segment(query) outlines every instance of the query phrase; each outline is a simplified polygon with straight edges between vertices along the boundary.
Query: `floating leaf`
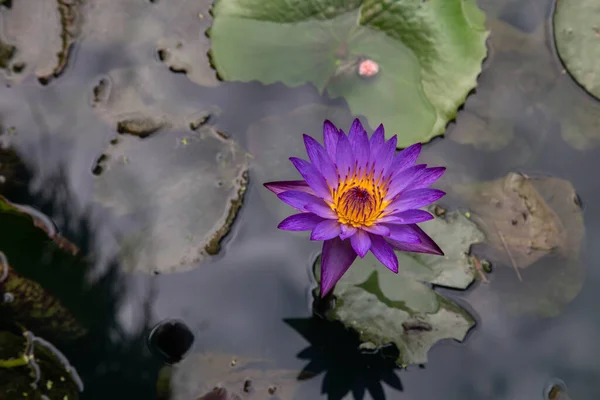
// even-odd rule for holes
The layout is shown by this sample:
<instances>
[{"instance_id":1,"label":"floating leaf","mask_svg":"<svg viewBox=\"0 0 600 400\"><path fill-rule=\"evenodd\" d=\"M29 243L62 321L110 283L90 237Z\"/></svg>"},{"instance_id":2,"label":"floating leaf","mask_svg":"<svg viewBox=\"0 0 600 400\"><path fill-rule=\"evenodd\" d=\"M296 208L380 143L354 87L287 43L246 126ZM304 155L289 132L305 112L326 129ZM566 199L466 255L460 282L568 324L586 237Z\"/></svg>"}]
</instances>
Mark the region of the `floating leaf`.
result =
<instances>
[{"instance_id":1,"label":"floating leaf","mask_svg":"<svg viewBox=\"0 0 600 400\"><path fill-rule=\"evenodd\" d=\"M233 400L239 397L250 400L261 400L273 397L283 400L290 400L295 399L296 377L299 371L273 369L270 363L262 360L242 359L223 354L193 354L171 369L170 377L170 400L204 399L209 400ZM229 397L200 397L208 394L217 386L225 389Z\"/></svg>"},{"instance_id":2,"label":"floating leaf","mask_svg":"<svg viewBox=\"0 0 600 400\"><path fill-rule=\"evenodd\" d=\"M293 4L284 0L218 0L214 7L214 22L209 33L212 39L212 61L220 76L227 80L251 81L258 80L266 84L282 81L290 87L310 82L333 97L345 97L353 114L365 115L373 128L383 122L388 136L399 133L398 147L405 147L419 141L425 142L443 133L446 123L455 117L458 108L475 85L486 51L485 42L487 35L484 25L484 16L472 0L387 1L379 0L341 2L333 0L321 0ZM370 65L379 67L374 76L361 75L359 68Z\"/></svg>"},{"instance_id":3,"label":"floating leaf","mask_svg":"<svg viewBox=\"0 0 600 400\"><path fill-rule=\"evenodd\" d=\"M0 9L0 21L9 44L17 49L9 60L13 78L19 82L27 73L34 73L42 83L46 83L53 78L59 76L66 67L74 41L78 37L81 26L80 10L81 4L80 0L71 1L67 0L60 0L40 2L36 0L22 0L14 2L10 8Z\"/></svg>"},{"instance_id":4,"label":"floating leaf","mask_svg":"<svg viewBox=\"0 0 600 400\"><path fill-rule=\"evenodd\" d=\"M21 337L7 331L0 331L0 376L0 391L6 400L17 399L31 399L35 400L54 399L64 399L75 400L79 398L80 383L76 377L76 372L66 363L66 359L49 343L27 332Z\"/></svg>"},{"instance_id":5,"label":"floating leaf","mask_svg":"<svg viewBox=\"0 0 600 400\"><path fill-rule=\"evenodd\" d=\"M212 23L212 16L209 11L214 0L203 0L197 1L180 0L176 1L160 2L155 5L164 15L168 15L169 22L166 24L164 36L156 40L160 59L174 72L186 74L191 81L203 86L216 86L218 82L214 71L210 66L207 53L210 47L210 42L204 33Z\"/></svg>"},{"instance_id":6,"label":"floating leaf","mask_svg":"<svg viewBox=\"0 0 600 400\"><path fill-rule=\"evenodd\" d=\"M334 287L335 306L327 312L327 318L341 321L344 325L357 331L363 341L370 346L380 347L390 343L395 344L400 352L397 364L424 364L427 360L427 351L439 340L449 338L462 341L475 321L465 310L433 291L428 283L462 289L466 288L474 279L475 270L471 264L468 256L471 245L483 241L484 235L472 221L455 210L422 224L423 229L445 252L446 256L397 252L400 268L399 274L394 274L381 265L370 253L362 259L358 259ZM320 273L320 259L315 265L315 274L318 281Z\"/></svg>"},{"instance_id":7,"label":"floating leaf","mask_svg":"<svg viewBox=\"0 0 600 400\"><path fill-rule=\"evenodd\" d=\"M163 273L190 269L200 261L219 252L221 240L228 234L242 202L247 183L247 159L245 151L235 142L208 125L194 131L167 131L155 133L144 139L124 134L103 156L95 186L95 199L108 209L118 221L113 232L120 244L120 260L127 271L141 271L151 273Z\"/></svg>"},{"instance_id":8,"label":"floating leaf","mask_svg":"<svg viewBox=\"0 0 600 400\"><path fill-rule=\"evenodd\" d=\"M210 26L212 19L209 10L212 0L191 0L149 1L125 0L118 1L107 0L93 0L93 7L87 15L84 32L89 45L101 48L107 46L111 49L116 48L125 53L133 66L147 66L153 52L158 60L167 64L163 67L178 73L185 73L190 80L200 85L214 87L219 83L209 61L207 54L210 44L203 32Z\"/></svg>"},{"instance_id":9,"label":"floating leaf","mask_svg":"<svg viewBox=\"0 0 600 400\"><path fill-rule=\"evenodd\" d=\"M514 279L494 282L491 289L497 292L508 307L521 312L535 312L548 316L555 315L578 294L582 286L584 274L583 266L578 257L584 232L583 217L577 196L570 182L559 178L545 177L534 178L515 173L511 173L504 178L470 186L456 186L454 190L469 206L472 211L472 218L479 223L487 238L489 257L492 261L515 269Z\"/></svg>"},{"instance_id":10,"label":"floating leaf","mask_svg":"<svg viewBox=\"0 0 600 400\"><path fill-rule=\"evenodd\" d=\"M556 5L553 21L557 50L568 71L580 85L597 98L600 99L600 67L598 63L600 56L600 6L596 0L560 0Z\"/></svg>"},{"instance_id":11,"label":"floating leaf","mask_svg":"<svg viewBox=\"0 0 600 400\"><path fill-rule=\"evenodd\" d=\"M126 68L114 69L107 75L100 78L92 90L92 105L98 116L112 125L118 133L129 133L137 136L144 137L162 129L196 129L207 122L210 116L219 112L217 108L213 106L206 110L200 112L191 105L181 102L173 101L171 94L176 95L169 83L159 79L156 68L144 66L139 68Z\"/></svg>"},{"instance_id":12,"label":"floating leaf","mask_svg":"<svg viewBox=\"0 0 600 400\"><path fill-rule=\"evenodd\" d=\"M55 268L55 274L65 273L64 266L79 268L83 274L83 267L76 256L78 249L70 242L58 234L51 222L44 218L42 214L26 207L12 204L0 195L0 224L3 228L0 232L0 291L4 298L0 305L0 311L4 320L18 323L30 328L34 327L40 334L57 336L63 339L73 339L84 335L86 331L64 305L39 283L25 277L35 275L32 271L39 267L42 257L53 260L54 264L45 268Z\"/></svg>"}]
</instances>

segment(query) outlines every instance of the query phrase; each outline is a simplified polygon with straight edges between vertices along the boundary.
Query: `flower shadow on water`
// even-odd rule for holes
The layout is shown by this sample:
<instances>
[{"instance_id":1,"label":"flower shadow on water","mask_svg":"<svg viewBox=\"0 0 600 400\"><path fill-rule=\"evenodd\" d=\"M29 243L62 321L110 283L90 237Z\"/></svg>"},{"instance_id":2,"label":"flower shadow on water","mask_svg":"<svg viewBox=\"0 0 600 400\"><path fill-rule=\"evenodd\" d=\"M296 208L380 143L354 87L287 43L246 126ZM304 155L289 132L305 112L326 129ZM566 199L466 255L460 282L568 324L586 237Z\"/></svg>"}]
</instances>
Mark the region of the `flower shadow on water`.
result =
<instances>
[{"instance_id":1,"label":"flower shadow on water","mask_svg":"<svg viewBox=\"0 0 600 400\"><path fill-rule=\"evenodd\" d=\"M393 346L387 347L378 352L369 353L359 348L361 342L357 333L347 329L340 322L331 322L315 316L311 318L287 319L283 321L310 342L310 346L299 352L297 357L308 362L298 376L298 380L302 381L311 379L324 372L321 392L328 395L328 400L340 400L350 392L355 400L361 400L365 398L365 392L369 393L373 400L385 400L385 394L381 383L385 383L390 387L399 391L403 391L403 386L397 373L400 369L394 362L398 355L397 349Z\"/></svg>"}]
</instances>

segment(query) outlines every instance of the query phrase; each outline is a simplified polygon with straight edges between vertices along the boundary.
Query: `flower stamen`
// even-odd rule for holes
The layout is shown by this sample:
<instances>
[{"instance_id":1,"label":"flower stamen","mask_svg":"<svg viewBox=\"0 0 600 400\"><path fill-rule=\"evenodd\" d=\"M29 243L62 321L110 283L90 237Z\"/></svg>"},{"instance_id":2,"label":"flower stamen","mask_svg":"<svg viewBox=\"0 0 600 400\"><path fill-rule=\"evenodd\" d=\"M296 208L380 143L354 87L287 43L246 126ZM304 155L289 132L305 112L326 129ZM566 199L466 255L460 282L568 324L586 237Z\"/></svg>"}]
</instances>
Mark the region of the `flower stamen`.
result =
<instances>
[{"instance_id":1,"label":"flower stamen","mask_svg":"<svg viewBox=\"0 0 600 400\"><path fill-rule=\"evenodd\" d=\"M371 165L367 163L364 170L356 162L353 168L349 168L346 178L343 181L338 173L339 185L331 190L333 202L330 206L337 215L340 223L357 227L372 226L382 215L390 202L384 199L388 189L391 179L383 175L380 170L376 177L375 162Z\"/></svg>"}]
</instances>

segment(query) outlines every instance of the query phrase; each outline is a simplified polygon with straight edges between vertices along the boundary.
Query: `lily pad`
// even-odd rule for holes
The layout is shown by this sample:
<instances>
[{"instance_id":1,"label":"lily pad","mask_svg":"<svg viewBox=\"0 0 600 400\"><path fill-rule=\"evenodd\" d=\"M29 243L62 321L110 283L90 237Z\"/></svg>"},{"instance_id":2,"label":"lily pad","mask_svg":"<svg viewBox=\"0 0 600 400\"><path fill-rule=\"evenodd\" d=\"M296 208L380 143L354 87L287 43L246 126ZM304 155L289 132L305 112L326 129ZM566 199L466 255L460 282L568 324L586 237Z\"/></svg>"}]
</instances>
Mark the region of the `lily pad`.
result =
<instances>
[{"instance_id":1,"label":"lily pad","mask_svg":"<svg viewBox=\"0 0 600 400\"><path fill-rule=\"evenodd\" d=\"M63 303L48 290L31 278L38 275L42 258L52 260L52 265L44 268L53 268L54 277L67 272L63 269L78 268L81 275L86 271L77 256L78 250L73 244L56 232L53 224L41 214L30 208L10 203L0 195L0 223L3 228L0 234L0 294L4 297L0 302L0 314L5 322L18 323L31 329L35 328L40 334L49 335L63 339L74 339L82 336L87 332Z\"/></svg>"},{"instance_id":2,"label":"lily pad","mask_svg":"<svg viewBox=\"0 0 600 400\"><path fill-rule=\"evenodd\" d=\"M553 22L555 39L558 53L569 72L580 85L596 98L600 99L600 68L597 61L600 57L600 4L595 0L562 0L556 3Z\"/></svg>"},{"instance_id":3,"label":"lily pad","mask_svg":"<svg viewBox=\"0 0 600 400\"><path fill-rule=\"evenodd\" d=\"M309 82L332 97L345 97L353 114L365 115L373 128L383 122L388 137L399 132L398 147L405 147L419 141L425 142L444 132L447 122L454 118L459 107L474 87L486 52L485 42L488 34L484 26L484 16L473 0L441 0L392 2L381 0L340 2L332 0L320 0L302 3L283 0L218 0L213 8L214 22L210 30L212 62L220 76L226 80L250 81L257 80L266 84L282 82L289 86L298 86ZM361 66L378 65L378 70L360 72Z\"/></svg>"},{"instance_id":4,"label":"lily pad","mask_svg":"<svg viewBox=\"0 0 600 400\"><path fill-rule=\"evenodd\" d=\"M20 81L29 73L35 74L41 82L45 84L55 77L61 75L65 68L69 59L73 44L78 37L81 27L81 19L80 15L81 1L58 0L41 2L34 0L22 0L14 2L10 8L0 9L0 21L7 44L15 47L14 55L10 59L11 77L16 81Z\"/></svg>"},{"instance_id":5,"label":"lily pad","mask_svg":"<svg viewBox=\"0 0 600 400\"><path fill-rule=\"evenodd\" d=\"M508 309L521 313L535 313L545 316L556 316L581 290L584 277L584 267L580 259L580 249L584 233L583 217L578 198L570 182L562 179L550 177L529 177L521 174L511 173L504 178L470 186L455 186L456 192L471 209L473 220L479 223L487 237L486 255L493 263L515 271L500 278L499 267L495 271L496 278L490 286L492 296L496 294Z\"/></svg>"},{"instance_id":6,"label":"lily pad","mask_svg":"<svg viewBox=\"0 0 600 400\"><path fill-rule=\"evenodd\" d=\"M178 73L185 73L190 80L202 86L217 86L219 82L214 71L210 65L207 53L210 47L210 41L204 33L212 23L212 16L209 11L214 0L201 0L197 1L179 0L178 1L158 2L155 6L164 15L168 15L169 22L165 25L165 34L156 41L160 59L168 66L171 71Z\"/></svg>"},{"instance_id":7,"label":"lily pad","mask_svg":"<svg viewBox=\"0 0 600 400\"><path fill-rule=\"evenodd\" d=\"M149 1L127 0L118 1L106 0L93 0L93 7L86 9L86 21L83 29L86 39L90 45L102 48L109 45L111 53L115 47L124 52L134 66L145 66L152 61L152 54L168 68L177 73L185 73L190 80L200 85L213 87L218 85L215 71L211 67L207 53L210 46L209 40L203 32L211 25L212 17L208 11L213 0L195 0Z\"/></svg>"},{"instance_id":8,"label":"lily pad","mask_svg":"<svg viewBox=\"0 0 600 400\"><path fill-rule=\"evenodd\" d=\"M475 223L455 210L422 224L423 230L446 252L445 256L413 253L397 252L400 268L399 274L393 274L378 262L370 253L362 259L357 259L354 264L336 285L333 291L335 304L327 313L328 319L339 320L347 327L357 331L367 347L380 347L393 342L401 353L396 361L400 365L426 363L428 350L439 340L451 338L461 342L475 322L468 312L431 289L431 284L461 289L466 289L474 279L475 269L469 260L470 245L484 241L484 236ZM315 265L315 276L319 281L320 263L319 259Z\"/></svg>"},{"instance_id":9,"label":"lily pad","mask_svg":"<svg viewBox=\"0 0 600 400\"><path fill-rule=\"evenodd\" d=\"M232 355L220 354L193 354L174 367L170 367L170 382L169 386L170 400L184 400L193 399L204 400L232 400L240 398L251 400L260 400L274 398L282 400L291 400L297 398L295 394L298 371L274 369L270 362L263 360L241 359ZM224 388L220 397L212 391L216 387Z\"/></svg>"},{"instance_id":10,"label":"lily pad","mask_svg":"<svg viewBox=\"0 0 600 400\"><path fill-rule=\"evenodd\" d=\"M0 392L5 400L30 399L36 400L53 399L64 399L75 400L79 398L80 382L72 369L62 354L58 353L54 347L42 339L34 336L30 332L26 332L24 336L19 336L7 331L0 331L0 373L2 377L0 381Z\"/></svg>"},{"instance_id":11,"label":"lily pad","mask_svg":"<svg viewBox=\"0 0 600 400\"><path fill-rule=\"evenodd\" d=\"M108 74L99 78L89 95L91 104L97 116L112 125L117 132L133 134L140 137L144 137L160 130L185 130L190 129L195 130L208 122L211 117L220 114L220 109L212 105L200 110L185 102L179 102L173 101L173 95L177 96L172 87L159 76L156 67L143 66L136 68L121 68L113 70Z\"/></svg>"},{"instance_id":12,"label":"lily pad","mask_svg":"<svg viewBox=\"0 0 600 400\"><path fill-rule=\"evenodd\" d=\"M96 201L107 208L115 219L114 234L120 244L120 259L125 270L152 273L164 273L191 269L199 262L219 252L221 240L227 235L240 208L247 183L247 156L245 151L234 141L212 127L205 125L195 131L175 131L167 130L155 133L145 139L125 134L103 155L94 191Z\"/></svg>"}]
</instances>

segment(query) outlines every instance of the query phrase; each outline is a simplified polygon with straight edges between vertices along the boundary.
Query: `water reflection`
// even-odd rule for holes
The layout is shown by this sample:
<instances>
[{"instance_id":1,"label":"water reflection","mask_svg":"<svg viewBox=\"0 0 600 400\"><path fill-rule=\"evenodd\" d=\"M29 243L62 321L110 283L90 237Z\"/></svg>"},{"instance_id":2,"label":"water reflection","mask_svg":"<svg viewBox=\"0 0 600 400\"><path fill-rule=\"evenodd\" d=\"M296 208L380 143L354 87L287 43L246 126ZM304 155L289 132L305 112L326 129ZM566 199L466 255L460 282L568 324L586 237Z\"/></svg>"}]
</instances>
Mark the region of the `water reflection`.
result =
<instances>
[{"instance_id":1,"label":"water reflection","mask_svg":"<svg viewBox=\"0 0 600 400\"><path fill-rule=\"evenodd\" d=\"M382 400L386 398L382 384L383 383L398 391L403 391L403 386L397 374L399 368L394 362L398 355L395 348L385 348L380 352L372 353L361 351L360 347L361 342L357 333L346 329L341 323L324 320L318 317L311 318L287 319L283 320L311 344L296 355L300 359L308 361L297 378L302 381L308 380L324 373L321 389L322 393L327 395L329 400L341 400L350 392L355 400L361 400L365 398L365 393L368 392L373 400Z\"/></svg>"}]
</instances>

